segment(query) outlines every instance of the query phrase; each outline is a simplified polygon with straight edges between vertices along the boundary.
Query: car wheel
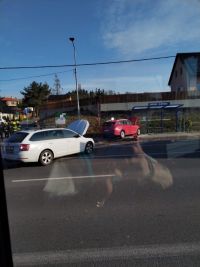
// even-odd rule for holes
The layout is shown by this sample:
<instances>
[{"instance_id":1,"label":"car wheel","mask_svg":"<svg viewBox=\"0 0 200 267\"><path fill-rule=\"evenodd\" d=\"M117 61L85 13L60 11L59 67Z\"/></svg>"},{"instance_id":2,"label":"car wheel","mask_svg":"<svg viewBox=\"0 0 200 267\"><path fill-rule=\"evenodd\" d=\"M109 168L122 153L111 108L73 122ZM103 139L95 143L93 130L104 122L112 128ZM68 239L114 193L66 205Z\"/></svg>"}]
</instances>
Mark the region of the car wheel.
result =
<instances>
[{"instance_id":1,"label":"car wheel","mask_svg":"<svg viewBox=\"0 0 200 267\"><path fill-rule=\"evenodd\" d=\"M122 139L125 138L125 133L126 132L122 131L120 132L120 136Z\"/></svg>"},{"instance_id":2,"label":"car wheel","mask_svg":"<svg viewBox=\"0 0 200 267\"><path fill-rule=\"evenodd\" d=\"M140 129L138 129L137 132L133 137L133 138L136 142L138 139L139 134L140 136Z\"/></svg>"},{"instance_id":3,"label":"car wheel","mask_svg":"<svg viewBox=\"0 0 200 267\"><path fill-rule=\"evenodd\" d=\"M54 157L52 151L47 149L43 151L42 151L39 158L39 163L44 166L48 165L52 163Z\"/></svg>"},{"instance_id":4,"label":"car wheel","mask_svg":"<svg viewBox=\"0 0 200 267\"><path fill-rule=\"evenodd\" d=\"M85 153L87 154L91 154L93 152L94 148L94 146L92 142L88 142L85 147Z\"/></svg>"}]
</instances>

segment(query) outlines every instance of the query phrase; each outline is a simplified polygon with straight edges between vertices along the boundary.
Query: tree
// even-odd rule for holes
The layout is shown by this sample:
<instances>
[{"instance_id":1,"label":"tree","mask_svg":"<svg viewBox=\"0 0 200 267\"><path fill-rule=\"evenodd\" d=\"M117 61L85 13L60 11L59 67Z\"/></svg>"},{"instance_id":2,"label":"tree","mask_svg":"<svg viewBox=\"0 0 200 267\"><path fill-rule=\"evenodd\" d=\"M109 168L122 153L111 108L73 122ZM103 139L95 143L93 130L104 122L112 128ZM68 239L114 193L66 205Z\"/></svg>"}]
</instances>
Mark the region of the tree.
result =
<instances>
[{"instance_id":1,"label":"tree","mask_svg":"<svg viewBox=\"0 0 200 267\"><path fill-rule=\"evenodd\" d=\"M44 101L46 101L51 91L48 84L47 83L41 84L43 83L38 83L34 81L29 85L30 86L24 88L23 91L19 92L23 95L22 103L23 101L23 105L34 107L35 109L36 116L38 116L39 112L39 108L40 108Z\"/></svg>"},{"instance_id":2,"label":"tree","mask_svg":"<svg viewBox=\"0 0 200 267\"><path fill-rule=\"evenodd\" d=\"M55 88L53 88L51 93L56 95L60 95L63 89L62 89L60 81L57 75L55 73L54 87Z\"/></svg>"}]
</instances>

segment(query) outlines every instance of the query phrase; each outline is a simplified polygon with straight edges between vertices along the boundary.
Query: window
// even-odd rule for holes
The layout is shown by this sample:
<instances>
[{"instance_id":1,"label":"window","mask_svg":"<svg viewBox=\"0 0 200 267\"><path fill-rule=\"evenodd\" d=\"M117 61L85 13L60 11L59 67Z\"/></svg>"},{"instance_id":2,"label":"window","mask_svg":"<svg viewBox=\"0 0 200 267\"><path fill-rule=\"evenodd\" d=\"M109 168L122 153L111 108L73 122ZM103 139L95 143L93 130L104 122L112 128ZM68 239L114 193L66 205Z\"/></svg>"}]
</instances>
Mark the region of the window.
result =
<instances>
[{"instance_id":1,"label":"window","mask_svg":"<svg viewBox=\"0 0 200 267\"><path fill-rule=\"evenodd\" d=\"M29 133L24 132L18 132L20 133L16 133L9 138L8 141L8 142L13 143L21 143L25 138L28 134Z\"/></svg>"},{"instance_id":2,"label":"window","mask_svg":"<svg viewBox=\"0 0 200 267\"><path fill-rule=\"evenodd\" d=\"M104 122L103 126L110 127L114 125L116 123L113 121L107 121L109 122Z\"/></svg>"},{"instance_id":3,"label":"window","mask_svg":"<svg viewBox=\"0 0 200 267\"><path fill-rule=\"evenodd\" d=\"M48 135L47 133L48 139L54 138L52 139L59 139L64 138L63 130L51 130L53 131L48 131Z\"/></svg>"},{"instance_id":4,"label":"window","mask_svg":"<svg viewBox=\"0 0 200 267\"><path fill-rule=\"evenodd\" d=\"M46 135L44 131L42 132L40 132L34 133L30 139L30 141L40 141L45 140L45 137Z\"/></svg>"},{"instance_id":5,"label":"window","mask_svg":"<svg viewBox=\"0 0 200 267\"><path fill-rule=\"evenodd\" d=\"M39 141L46 140L57 139L64 138L64 135L63 130L50 130L48 131L44 131L35 133L30 139L30 141Z\"/></svg>"},{"instance_id":6,"label":"window","mask_svg":"<svg viewBox=\"0 0 200 267\"><path fill-rule=\"evenodd\" d=\"M71 131L67 130L63 130L64 139L65 138L70 138L79 136L79 135Z\"/></svg>"}]
</instances>

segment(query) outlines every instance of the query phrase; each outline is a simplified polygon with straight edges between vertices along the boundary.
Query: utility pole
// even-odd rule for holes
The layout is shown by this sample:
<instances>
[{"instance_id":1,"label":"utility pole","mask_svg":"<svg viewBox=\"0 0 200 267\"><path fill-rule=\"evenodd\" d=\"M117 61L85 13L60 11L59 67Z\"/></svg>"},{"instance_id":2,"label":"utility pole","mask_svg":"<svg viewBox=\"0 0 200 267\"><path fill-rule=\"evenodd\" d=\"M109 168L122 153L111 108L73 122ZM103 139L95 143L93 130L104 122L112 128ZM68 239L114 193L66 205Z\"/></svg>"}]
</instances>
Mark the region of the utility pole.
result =
<instances>
[{"instance_id":1,"label":"utility pole","mask_svg":"<svg viewBox=\"0 0 200 267\"><path fill-rule=\"evenodd\" d=\"M77 97L77 113L79 120L80 118L80 111L79 96L78 84L77 77L77 72L76 57L76 51L74 43L75 38L74 37L70 37L69 40L72 42L74 55L74 70L75 82Z\"/></svg>"}]
</instances>

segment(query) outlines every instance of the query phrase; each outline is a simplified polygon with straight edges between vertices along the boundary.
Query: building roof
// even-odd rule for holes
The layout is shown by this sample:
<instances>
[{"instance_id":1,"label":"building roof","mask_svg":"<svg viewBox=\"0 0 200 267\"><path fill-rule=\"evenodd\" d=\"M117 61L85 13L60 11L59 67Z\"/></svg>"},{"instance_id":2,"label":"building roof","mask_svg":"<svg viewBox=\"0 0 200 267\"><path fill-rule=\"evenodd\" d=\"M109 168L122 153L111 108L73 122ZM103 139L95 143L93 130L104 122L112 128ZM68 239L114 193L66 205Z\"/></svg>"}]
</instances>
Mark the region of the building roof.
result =
<instances>
[{"instance_id":1,"label":"building roof","mask_svg":"<svg viewBox=\"0 0 200 267\"><path fill-rule=\"evenodd\" d=\"M2 100L1 101L5 102L8 101L18 101L18 99L16 98L8 97L4 97L0 99Z\"/></svg>"},{"instance_id":2,"label":"building roof","mask_svg":"<svg viewBox=\"0 0 200 267\"><path fill-rule=\"evenodd\" d=\"M179 58L184 65L185 58L186 59L190 57L194 57L198 58L197 64L197 68L195 70L195 65L194 67L191 63L189 67L193 72L193 73L196 72L198 74L200 74L200 52L193 52L189 53L177 53L176 56L173 66L170 76L168 83L169 86L171 83L171 82L175 69L175 68L178 60ZM187 65L186 67L188 67Z\"/></svg>"}]
</instances>

